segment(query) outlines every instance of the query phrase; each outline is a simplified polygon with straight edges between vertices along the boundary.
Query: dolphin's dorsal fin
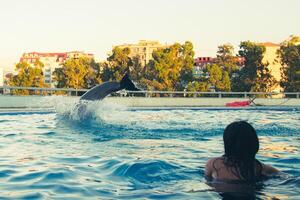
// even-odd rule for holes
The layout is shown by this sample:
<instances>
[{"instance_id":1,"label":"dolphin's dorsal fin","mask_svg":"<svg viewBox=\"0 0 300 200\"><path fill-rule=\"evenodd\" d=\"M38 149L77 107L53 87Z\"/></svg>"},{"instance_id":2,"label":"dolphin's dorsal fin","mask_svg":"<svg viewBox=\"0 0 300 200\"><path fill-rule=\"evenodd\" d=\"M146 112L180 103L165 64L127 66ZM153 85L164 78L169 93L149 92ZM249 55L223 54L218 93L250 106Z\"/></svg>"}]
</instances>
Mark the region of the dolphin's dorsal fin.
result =
<instances>
[{"instance_id":1,"label":"dolphin's dorsal fin","mask_svg":"<svg viewBox=\"0 0 300 200\"><path fill-rule=\"evenodd\" d=\"M125 89L131 91L139 91L139 90L130 79L128 73L126 73L123 77L121 81L120 82L120 89Z\"/></svg>"}]
</instances>

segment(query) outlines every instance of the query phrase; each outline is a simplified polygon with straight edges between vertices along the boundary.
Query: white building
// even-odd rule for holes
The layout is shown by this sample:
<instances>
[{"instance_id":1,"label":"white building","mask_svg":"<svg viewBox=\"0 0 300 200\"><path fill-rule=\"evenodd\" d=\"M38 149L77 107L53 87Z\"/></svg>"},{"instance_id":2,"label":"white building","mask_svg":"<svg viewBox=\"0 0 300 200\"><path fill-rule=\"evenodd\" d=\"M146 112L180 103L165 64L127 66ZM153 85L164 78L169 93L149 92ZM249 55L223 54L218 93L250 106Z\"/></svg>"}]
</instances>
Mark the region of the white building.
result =
<instances>
[{"instance_id":1,"label":"white building","mask_svg":"<svg viewBox=\"0 0 300 200\"><path fill-rule=\"evenodd\" d=\"M280 62L278 62L278 57L277 52L280 48L280 45L278 44L273 43L269 42L264 42L266 43L260 43L260 45L264 46L266 49L265 54L264 52L263 62L269 64L268 67L272 75L276 80L278 82L274 88L270 88L270 92L278 92L278 93L283 91L283 89L280 85L279 83L282 79L281 70L282 66Z\"/></svg>"},{"instance_id":2,"label":"white building","mask_svg":"<svg viewBox=\"0 0 300 200\"><path fill-rule=\"evenodd\" d=\"M3 86L4 84L4 72L3 68L0 67L0 86Z\"/></svg>"},{"instance_id":3,"label":"white building","mask_svg":"<svg viewBox=\"0 0 300 200\"><path fill-rule=\"evenodd\" d=\"M112 47L115 48L115 47L122 48L129 48L130 50L130 54L128 55L132 58L137 56L138 57L140 61L142 66L144 66L152 59L152 55L153 51L163 48L165 48L169 47L168 45L164 45L159 43L158 41L153 41L141 40L137 43L139 44L125 44Z\"/></svg>"},{"instance_id":4,"label":"white building","mask_svg":"<svg viewBox=\"0 0 300 200\"><path fill-rule=\"evenodd\" d=\"M55 69L60 67L62 63L61 62L57 62L57 57L55 56L48 56L46 57L40 57L39 61L43 63L44 65L43 70L44 78L44 82L47 84L51 84L51 87L54 87L54 82L52 80L52 75L55 70Z\"/></svg>"},{"instance_id":5,"label":"white building","mask_svg":"<svg viewBox=\"0 0 300 200\"><path fill-rule=\"evenodd\" d=\"M32 65L33 65L38 61L42 62L44 65L43 71L44 77L44 82L51 85L51 87L55 87L52 76L55 69L61 67L61 65L68 59L72 59L70 58L76 59L82 56L93 58L94 56L93 54L81 52L82 51L72 51L72 52L52 53L43 53L35 52L23 53L22 57L20 58L20 62L26 62Z\"/></svg>"}]
</instances>

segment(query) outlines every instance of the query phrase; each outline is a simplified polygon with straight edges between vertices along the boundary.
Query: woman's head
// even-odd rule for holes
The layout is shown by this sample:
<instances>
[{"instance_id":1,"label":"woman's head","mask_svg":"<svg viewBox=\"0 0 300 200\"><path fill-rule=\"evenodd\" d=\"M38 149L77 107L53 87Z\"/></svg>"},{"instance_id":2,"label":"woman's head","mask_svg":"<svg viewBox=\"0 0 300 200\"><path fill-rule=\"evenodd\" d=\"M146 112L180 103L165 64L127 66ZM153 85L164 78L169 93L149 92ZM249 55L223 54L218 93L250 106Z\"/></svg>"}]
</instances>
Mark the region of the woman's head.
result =
<instances>
[{"instance_id":1,"label":"woman's head","mask_svg":"<svg viewBox=\"0 0 300 200\"><path fill-rule=\"evenodd\" d=\"M245 121L238 121L230 124L225 128L223 136L224 146L225 151L224 158L225 156L224 164L230 168L231 172L241 179L248 181L256 181L261 175L262 170L262 166L260 162L254 158L259 149L259 141L255 130L250 124Z\"/></svg>"},{"instance_id":2,"label":"woman's head","mask_svg":"<svg viewBox=\"0 0 300 200\"><path fill-rule=\"evenodd\" d=\"M230 124L225 128L223 136L224 146L225 152L225 156L236 160L251 160L255 159L255 156L259 149L259 141L255 130L250 124L245 121L238 121Z\"/></svg>"}]
</instances>

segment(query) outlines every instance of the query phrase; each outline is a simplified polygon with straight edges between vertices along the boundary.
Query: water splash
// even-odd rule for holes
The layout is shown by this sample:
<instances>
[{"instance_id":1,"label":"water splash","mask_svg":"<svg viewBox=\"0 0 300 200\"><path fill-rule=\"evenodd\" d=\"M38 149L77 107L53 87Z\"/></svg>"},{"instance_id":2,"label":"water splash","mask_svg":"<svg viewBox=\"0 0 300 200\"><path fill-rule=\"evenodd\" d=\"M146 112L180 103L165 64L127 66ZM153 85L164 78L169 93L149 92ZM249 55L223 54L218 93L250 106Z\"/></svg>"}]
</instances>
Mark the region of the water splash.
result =
<instances>
[{"instance_id":1,"label":"water splash","mask_svg":"<svg viewBox=\"0 0 300 200\"><path fill-rule=\"evenodd\" d=\"M35 199L60 198L79 199L100 197L104 199L156 199L160 198L179 199L220 199L219 193L207 184L204 178L204 166L208 158L222 155L223 151L222 139L221 135L225 126L232 121L241 119L248 120L257 128L259 134L261 147L257 158L264 163L271 164L290 176L276 178L262 182L262 188L254 195L260 198L292 197L296 199L299 195L299 134L299 110L252 110L234 109L236 110L207 108L195 109L151 109L129 108L110 104L106 101L87 103L87 115L83 118L77 117L82 113L74 113L77 101L67 101L63 98L53 98L51 103L56 104L56 112L34 112L28 113L20 112L0 113L0 186L2 190L0 198L7 199Z\"/></svg>"}]
</instances>

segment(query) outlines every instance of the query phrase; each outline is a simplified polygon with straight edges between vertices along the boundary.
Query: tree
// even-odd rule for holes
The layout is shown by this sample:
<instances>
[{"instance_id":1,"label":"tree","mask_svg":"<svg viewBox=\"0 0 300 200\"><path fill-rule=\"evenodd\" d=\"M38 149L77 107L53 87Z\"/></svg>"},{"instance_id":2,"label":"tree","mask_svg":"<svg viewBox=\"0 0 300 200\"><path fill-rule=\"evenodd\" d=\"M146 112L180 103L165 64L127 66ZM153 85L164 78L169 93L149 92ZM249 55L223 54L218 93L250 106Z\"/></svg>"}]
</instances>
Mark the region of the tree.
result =
<instances>
[{"instance_id":1,"label":"tree","mask_svg":"<svg viewBox=\"0 0 300 200\"><path fill-rule=\"evenodd\" d=\"M155 90L161 91L164 90L164 85L156 80L151 80L144 78L142 78L139 82L140 86L145 89L148 90L152 91Z\"/></svg>"},{"instance_id":2,"label":"tree","mask_svg":"<svg viewBox=\"0 0 300 200\"><path fill-rule=\"evenodd\" d=\"M174 90L179 81L180 71L181 64L179 59L180 49L181 45L177 43L165 49L157 49L159 50L153 52L153 60L150 60L149 65L148 64L149 72L148 70L149 75L148 78L158 82L162 84L163 86L163 90Z\"/></svg>"},{"instance_id":3,"label":"tree","mask_svg":"<svg viewBox=\"0 0 300 200\"><path fill-rule=\"evenodd\" d=\"M130 75L131 79L140 81L142 79L145 77L146 69L146 67L142 65L141 61L139 56L136 56L132 58L132 66L129 67Z\"/></svg>"},{"instance_id":4,"label":"tree","mask_svg":"<svg viewBox=\"0 0 300 200\"><path fill-rule=\"evenodd\" d=\"M217 57L215 63L223 68L229 74L230 78L234 72L238 71L239 67L237 63L237 58L234 53L234 47L230 44L224 44L219 46L218 45Z\"/></svg>"},{"instance_id":5,"label":"tree","mask_svg":"<svg viewBox=\"0 0 300 200\"><path fill-rule=\"evenodd\" d=\"M65 74L64 68L56 68L54 72L53 71L54 80L56 83L56 87L59 88L67 88L67 76Z\"/></svg>"},{"instance_id":6,"label":"tree","mask_svg":"<svg viewBox=\"0 0 300 200\"><path fill-rule=\"evenodd\" d=\"M84 77L85 86L83 87L87 88L90 88L98 84L102 83L101 76L100 63L96 63L94 59L90 59L90 61L88 67L87 73Z\"/></svg>"},{"instance_id":7,"label":"tree","mask_svg":"<svg viewBox=\"0 0 300 200\"><path fill-rule=\"evenodd\" d=\"M263 63L263 57L266 50L264 46L248 41L243 41L240 45L239 55L245 58L245 66L240 70L236 76L233 81L233 91L246 91L263 92L267 92L271 91L276 84L276 80L271 74L268 68L268 63Z\"/></svg>"},{"instance_id":8,"label":"tree","mask_svg":"<svg viewBox=\"0 0 300 200\"><path fill-rule=\"evenodd\" d=\"M44 83L44 78L42 68L43 68L43 64L41 62L37 61L33 66L26 62L21 62L17 63L15 67L16 71L18 71L18 74L11 77L8 83L10 86L29 87L44 87L48 86ZM22 95L26 95L30 94L30 92L25 90L16 90L15 89L14 94Z\"/></svg>"},{"instance_id":9,"label":"tree","mask_svg":"<svg viewBox=\"0 0 300 200\"><path fill-rule=\"evenodd\" d=\"M186 89L188 90L186 91L193 92L207 92L209 90L209 86L208 82L204 81L192 81L194 82L189 82ZM189 96L191 96L190 94Z\"/></svg>"},{"instance_id":10,"label":"tree","mask_svg":"<svg viewBox=\"0 0 300 200\"><path fill-rule=\"evenodd\" d=\"M102 80L104 81L121 80L124 74L130 71L130 67L133 65L132 60L129 56L130 54L130 49L128 48L119 48L117 47L112 50L112 55L107 58L107 62L102 63L103 72L101 76Z\"/></svg>"},{"instance_id":11,"label":"tree","mask_svg":"<svg viewBox=\"0 0 300 200\"><path fill-rule=\"evenodd\" d=\"M229 76L227 71L222 70L222 68L216 64L212 64L214 65L208 65L207 67L207 71L209 75L208 82L211 86L214 86L216 91L230 91L231 89L231 84Z\"/></svg>"},{"instance_id":12,"label":"tree","mask_svg":"<svg viewBox=\"0 0 300 200\"><path fill-rule=\"evenodd\" d=\"M101 82L100 77L99 79L100 70L99 65L94 62L94 60L87 57L81 57L77 58L73 58L66 60L63 64L61 68L57 68L53 73L54 77L54 79L57 83L56 86L58 87L75 88L77 89L82 88L89 88Z\"/></svg>"},{"instance_id":13,"label":"tree","mask_svg":"<svg viewBox=\"0 0 300 200\"><path fill-rule=\"evenodd\" d=\"M181 84L179 88L177 89L182 89L190 82L194 80L193 71L195 63L194 62L194 56L195 54L193 50L193 45L191 42L187 41L186 41L184 45L182 45L182 56L181 54L182 65L180 73L180 80Z\"/></svg>"},{"instance_id":14,"label":"tree","mask_svg":"<svg viewBox=\"0 0 300 200\"><path fill-rule=\"evenodd\" d=\"M299 92L300 90L300 37L294 36L287 41L281 44L280 48L277 53L280 59L280 61L283 66L281 69L282 75L282 79L280 83L281 87L283 87L286 93L287 92Z\"/></svg>"},{"instance_id":15,"label":"tree","mask_svg":"<svg viewBox=\"0 0 300 200\"><path fill-rule=\"evenodd\" d=\"M181 90L186 87L189 82L193 81L193 76L194 58L193 60L194 55L193 46L191 42L186 42L183 45L176 43L168 47L163 49L159 49L153 52L153 60L151 60L147 66L147 70L145 76L146 79L149 80L148 83L147 88L152 88L166 90Z\"/></svg>"}]
</instances>

